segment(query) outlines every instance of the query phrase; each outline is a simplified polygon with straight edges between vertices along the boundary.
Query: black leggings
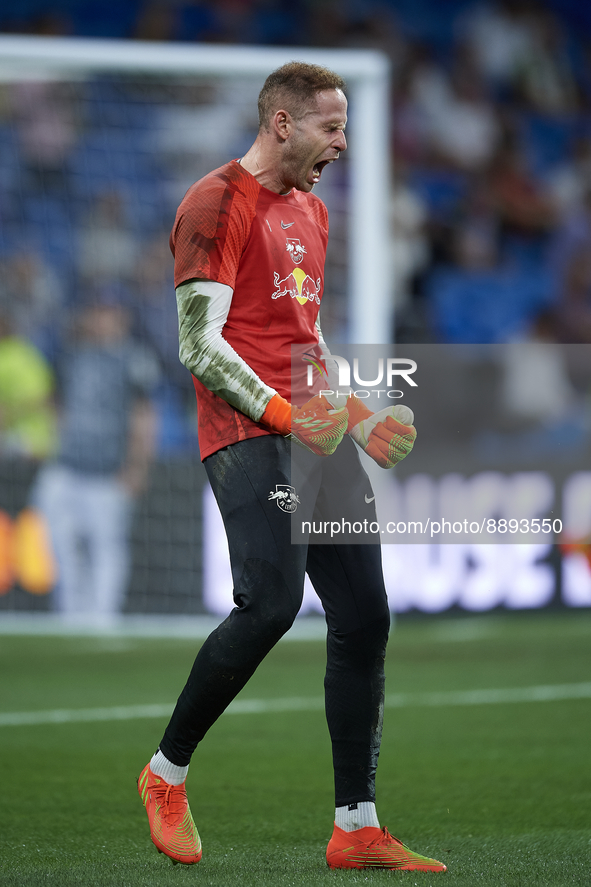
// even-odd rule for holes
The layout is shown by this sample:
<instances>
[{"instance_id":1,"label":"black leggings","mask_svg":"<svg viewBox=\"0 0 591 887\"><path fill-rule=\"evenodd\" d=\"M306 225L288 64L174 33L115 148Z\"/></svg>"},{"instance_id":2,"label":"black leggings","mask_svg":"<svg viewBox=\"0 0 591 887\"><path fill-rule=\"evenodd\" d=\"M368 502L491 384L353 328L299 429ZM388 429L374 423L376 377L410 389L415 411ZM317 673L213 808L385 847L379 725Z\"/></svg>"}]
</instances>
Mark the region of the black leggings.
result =
<instances>
[{"instance_id":1,"label":"black leggings","mask_svg":"<svg viewBox=\"0 0 591 887\"><path fill-rule=\"evenodd\" d=\"M332 457L318 458L299 448L292 461L290 443L280 436L272 435L241 441L208 457L204 463L226 527L233 575L235 608L202 645L159 748L170 761L181 766L188 764L199 741L246 683L266 655L291 626L301 606L306 571L325 609L328 630L325 687L326 714L332 743L337 806L375 799L375 776L381 738L384 685L384 663L390 620L382 572L380 544L293 544L290 525L296 514L318 520L326 516L330 490L338 486L340 512L349 517L358 512L360 500L370 521L375 518L371 487L352 441L347 436ZM273 494L292 485L299 499L295 513L285 509L284 500Z\"/></svg>"}]
</instances>

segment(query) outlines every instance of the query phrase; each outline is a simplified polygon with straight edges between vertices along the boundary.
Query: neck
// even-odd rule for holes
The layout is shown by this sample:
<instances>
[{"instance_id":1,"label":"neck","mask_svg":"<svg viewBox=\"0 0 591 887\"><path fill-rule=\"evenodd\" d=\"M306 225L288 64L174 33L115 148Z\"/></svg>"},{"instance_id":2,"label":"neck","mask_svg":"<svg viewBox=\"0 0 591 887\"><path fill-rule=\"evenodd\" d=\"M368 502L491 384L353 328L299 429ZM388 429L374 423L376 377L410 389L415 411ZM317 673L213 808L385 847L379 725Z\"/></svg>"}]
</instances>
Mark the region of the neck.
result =
<instances>
[{"instance_id":1,"label":"neck","mask_svg":"<svg viewBox=\"0 0 591 887\"><path fill-rule=\"evenodd\" d=\"M280 175L276 158L269 157L267 152L264 151L257 139L250 149L239 161L241 166L245 169L265 188L279 194L288 194L292 189L283 182Z\"/></svg>"}]
</instances>

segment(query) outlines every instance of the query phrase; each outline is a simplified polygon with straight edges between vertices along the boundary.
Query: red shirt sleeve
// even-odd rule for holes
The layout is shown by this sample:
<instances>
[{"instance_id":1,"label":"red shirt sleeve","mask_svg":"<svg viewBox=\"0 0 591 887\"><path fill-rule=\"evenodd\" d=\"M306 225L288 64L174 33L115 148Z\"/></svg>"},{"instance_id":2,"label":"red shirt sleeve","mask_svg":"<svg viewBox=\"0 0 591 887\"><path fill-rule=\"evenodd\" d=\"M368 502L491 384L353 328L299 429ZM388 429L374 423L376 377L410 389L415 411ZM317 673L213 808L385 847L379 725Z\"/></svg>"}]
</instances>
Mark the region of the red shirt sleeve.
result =
<instances>
[{"instance_id":1,"label":"red shirt sleeve","mask_svg":"<svg viewBox=\"0 0 591 887\"><path fill-rule=\"evenodd\" d=\"M178 210L170 240L171 249L175 258L175 288L187 280L198 278L213 280L234 288L239 265L255 214L256 201L260 187L252 177L246 177L237 163L230 163L200 180L189 189Z\"/></svg>"}]
</instances>

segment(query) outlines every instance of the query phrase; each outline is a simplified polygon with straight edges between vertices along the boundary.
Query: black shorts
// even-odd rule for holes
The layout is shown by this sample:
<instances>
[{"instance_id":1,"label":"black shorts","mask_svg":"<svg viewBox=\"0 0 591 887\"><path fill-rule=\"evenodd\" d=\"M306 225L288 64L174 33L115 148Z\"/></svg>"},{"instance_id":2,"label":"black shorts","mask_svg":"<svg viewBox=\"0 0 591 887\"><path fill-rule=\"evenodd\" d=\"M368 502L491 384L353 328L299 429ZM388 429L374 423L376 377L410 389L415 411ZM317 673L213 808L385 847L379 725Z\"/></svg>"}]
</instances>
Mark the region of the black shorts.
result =
<instances>
[{"instance_id":1,"label":"black shorts","mask_svg":"<svg viewBox=\"0 0 591 887\"><path fill-rule=\"evenodd\" d=\"M212 454L204 462L224 523L228 539L236 604L241 607L243 588L248 585L248 594L255 593L258 575L267 592L274 583L283 585L282 599L294 618L300 608L303 595L304 576L307 572L325 610L329 630L344 633L355 631L383 617L388 608L382 570L379 534L369 531L376 519L374 497L369 479L360 462L355 444L347 435L331 457L318 457L278 435L269 435L239 442ZM368 532L354 532L354 525L364 522ZM309 532L308 525L315 531L326 524L327 533ZM334 535L335 521L344 531Z\"/></svg>"}]
</instances>

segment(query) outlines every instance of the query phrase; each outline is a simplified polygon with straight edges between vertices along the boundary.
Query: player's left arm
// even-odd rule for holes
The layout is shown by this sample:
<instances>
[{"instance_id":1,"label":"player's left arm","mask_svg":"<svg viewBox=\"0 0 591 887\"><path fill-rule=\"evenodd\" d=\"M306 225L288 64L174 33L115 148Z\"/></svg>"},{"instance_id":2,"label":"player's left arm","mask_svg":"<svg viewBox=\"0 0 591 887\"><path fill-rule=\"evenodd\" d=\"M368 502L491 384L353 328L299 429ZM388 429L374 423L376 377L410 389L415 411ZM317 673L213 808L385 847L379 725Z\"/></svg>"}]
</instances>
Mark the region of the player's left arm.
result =
<instances>
[{"instance_id":1,"label":"player's left arm","mask_svg":"<svg viewBox=\"0 0 591 887\"><path fill-rule=\"evenodd\" d=\"M412 450L416 436L416 430L413 424L414 417L411 409L402 405L393 405L374 414L354 393L351 388L345 389L338 385L338 369L322 334L319 319L316 323L319 340L319 345L328 374L328 384L333 393L325 396L334 407L347 406L349 417L347 431L359 446L381 467L386 469L392 467L406 457Z\"/></svg>"}]
</instances>

